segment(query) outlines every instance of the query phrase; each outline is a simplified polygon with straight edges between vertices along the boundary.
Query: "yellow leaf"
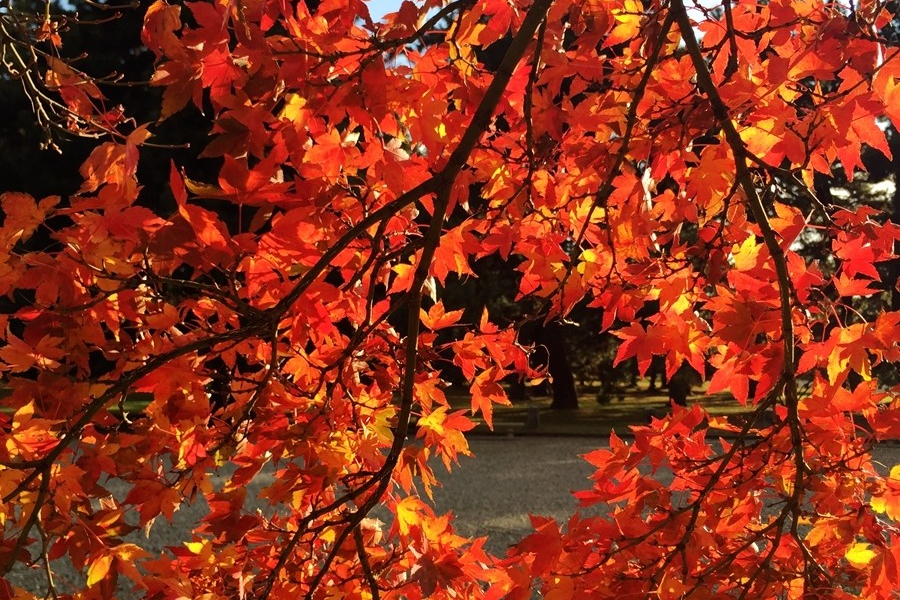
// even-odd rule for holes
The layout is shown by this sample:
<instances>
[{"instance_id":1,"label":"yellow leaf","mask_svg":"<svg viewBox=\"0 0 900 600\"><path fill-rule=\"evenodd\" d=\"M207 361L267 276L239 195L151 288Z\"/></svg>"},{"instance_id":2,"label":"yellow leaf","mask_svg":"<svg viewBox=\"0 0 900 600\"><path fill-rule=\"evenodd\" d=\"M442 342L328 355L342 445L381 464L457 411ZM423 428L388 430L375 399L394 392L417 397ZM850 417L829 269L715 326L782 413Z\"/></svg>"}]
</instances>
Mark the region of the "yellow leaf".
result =
<instances>
[{"instance_id":1,"label":"yellow leaf","mask_svg":"<svg viewBox=\"0 0 900 600\"><path fill-rule=\"evenodd\" d=\"M759 262L760 251L762 247L756 243L755 236L752 235L747 237L738 249L733 252L734 268L739 271L749 271L756 268Z\"/></svg>"},{"instance_id":2,"label":"yellow leaf","mask_svg":"<svg viewBox=\"0 0 900 600\"><path fill-rule=\"evenodd\" d=\"M602 259L600 253L593 249L587 249L580 255L580 261L577 266L577 272L585 276L585 278L592 278L599 270L599 264Z\"/></svg>"},{"instance_id":3,"label":"yellow leaf","mask_svg":"<svg viewBox=\"0 0 900 600\"><path fill-rule=\"evenodd\" d=\"M304 126L308 117L312 111L307 108L308 101L297 94L292 93L287 95L285 101L284 106L279 115L280 119L292 121L299 126Z\"/></svg>"},{"instance_id":4,"label":"yellow leaf","mask_svg":"<svg viewBox=\"0 0 900 600\"><path fill-rule=\"evenodd\" d=\"M336 540L337 534L334 528L328 528L318 533L317 537L317 541L329 544L332 543Z\"/></svg>"},{"instance_id":5,"label":"yellow leaf","mask_svg":"<svg viewBox=\"0 0 900 600\"><path fill-rule=\"evenodd\" d=\"M754 155L763 158L783 139L783 126L779 126L778 122L773 118L761 120L754 124L743 128L739 133L748 151Z\"/></svg>"},{"instance_id":6,"label":"yellow leaf","mask_svg":"<svg viewBox=\"0 0 900 600\"><path fill-rule=\"evenodd\" d=\"M205 197L222 197L225 193L220 187L213 185L195 181L184 176L184 183L186 188L193 194Z\"/></svg>"},{"instance_id":7,"label":"yellow leaf","mask_svg":"<svg viewBox=\"0 0 900 600\"><path fill-rule=\"evenodd\" d=\"M827 367L827 372L830 383L835 383L840 375L844 372L848 364L848 359L841 357L839 352L831 352L828 358Z\"/></svg>"},{"instance_id":8,"label":"yellow leaf","mask_svg":"<svg viewBox=\"0 0 900 600\"><path fill-rule=\"evenodd\" d=\"M397 525L401 534L405 535L409 534L412 525L420 524L422 517L421 513L425 507L422 501L415 497L406 497L396 504L396 509Z\"/></svg>"},{"instance_id":9,"label":"yellow leaf","mask_svg":"<svg viewBox=\"0 0 900 600\"><path fill-rule=\"evenodd\" d=\"M92 587L105 578L108 573L114 557L110 554L104 554L91 563L88 569L87 576L87 586Z\"/></svg>"},{"instance_id":10,"label":"yellow leaf","mask_svg":"<svg viewBox=\"0 0 900 600\"><path fill-rule=\"evenodd\" d=\"M857 568L863 568L871 562L877 555L871 544L863 543L857 543L850 547L845 557L850 564Z\"/></svg>"},{"instance_id":11,"label":"yellow leaf","mask_svg":"<svg viewBox=\"0 0 900 600\"><path fill-rule=\"evenodd\" d=\"M812 528L806 536L805 540L808 547L813 548L823 541L826 537L831 532L831 528L826 525L828 524L820 524L820 525Z\"/></svg>"},{"instance_id":12,"label":"yellow leaf","mask_svg":"<svg viewBox=\"0 0 900 600\"><path fill-rule=\"evenodd\" d=\"M229 459L228 454L223 448L217 448L213 455L214 462L217 467L221 467L227 464Z\"/></svg>"},{"instance_id":13,"label":"yellow leaf","mask_svg":"<svg viewBox=\"0 0 900 600\"><path fill-rule=\"evenodd\" d=\"M395 417L397 412L397 408L392 406L377 411L371 424L371 428L381 440L386 441L393 440L394 434L393 428L396 421Z\"/></svg>"},{"instance_id":14,"label":"yellow leaf","mask_svg":"<svg viewBox=\"0 0 900 600\"><path fill-rule=\"evenodd\" d=\"M458 310L446 312L442 302L439 301L431 307L427 313L422 309L420 309L420 317L424 326L433 331L445 328L454 325L463 315L464 310Z\"/></svg>"},{"instance_id":15,"label":"yellow leaf","mask_svg":"<svg viewBox=\"0 0 900 600\"><path fill-rule=\"evenodd\" d=\"M447 407L439 407L426 416L421 418L417 423L418 427L427 429L439 435L443 435L445 432L445 428L443 427L443 423L447 415Z\"/></svg>"},{"instance_id":16,"label":"yellow leaf","mask_svg":"<svg viewBox=\"0 0 900 600\"><path fill-rule=\"evenodd\" d=\"M22 424L30 420L34 413L34 402L29 402L15 411L13 418L13 429L20 428Z\"/></svg>"},{"instance_id":17,"label":"yellow leaf","mask_svg":"<svg viewBox=\"0 0 900 600\"><path fill-rule=\"evenodd\" d=\"M615 20L615 24L612 30L604 42L604 47L609 47L632 39L640 33L641 25L643 17L643 7L635 0L625 0L622 4L622 8L615 8L611 11Z\"/></svg>"},{"instance_id":18,"label":"yellow leaf","mask_svg":"<svg viewBox=\"0 0 900 600\"><path fill-rule=\"evenodd\" d=\"M123 543L113 548L113 551L117 557L125 561L133 562L139 559L148 557L151 555L142 548L133 543Z\"/></svg>"}]
</instances>

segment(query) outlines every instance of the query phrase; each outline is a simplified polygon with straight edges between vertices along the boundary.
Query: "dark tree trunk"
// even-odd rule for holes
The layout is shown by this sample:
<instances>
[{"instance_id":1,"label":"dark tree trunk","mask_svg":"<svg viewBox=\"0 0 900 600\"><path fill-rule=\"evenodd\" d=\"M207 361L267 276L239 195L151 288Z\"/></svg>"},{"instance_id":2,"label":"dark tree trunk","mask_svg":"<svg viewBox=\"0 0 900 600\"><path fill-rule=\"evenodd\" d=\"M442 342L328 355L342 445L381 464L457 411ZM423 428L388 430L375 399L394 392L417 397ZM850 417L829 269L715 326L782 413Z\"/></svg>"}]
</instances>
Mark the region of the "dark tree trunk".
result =
<instances>
[{"instance_id":1,"label":"dark tree trunk","mask_svg":"<svg viewBox=\"0 0 900 600\"><path fill-rule=\"evenodd\" d=\"M544 326L539 333L540 341L548 352L548 371L552 381L552 409L578 409L578 400L575 381L567 355L565 344L565 335L564 326L555 321Z\"/></svg>"},{"instance_id":2,"label":"dark tree trunk","mask_svg":"<svg viewBox=\"0 0 900 600\"><path fill-rule=\"evenodd\" d=\"M891 298L891 311L900 311L900 283L900 257L889 261L887 268L888 272L888 277L886 283L890 286ZM895 171L895 189L893 199L893 208L891 216L891 221L895 224L900 225L900 163ZM900 253L900 242L895 242L895 254ZM895 162L898 157L895 150Z\"/></svg>"},{"instance_id":3,"label":"dark tree trunk","mask_svg":"<svg viewBox=\"0 0 900 600\"><path fill-rule=\"evenodd\" d=\"M870 181L879 181L893 176L895 186L891 207L885 211L893 224L900 225L900 131L891 125L886 132L892 156L891 160L878 151L870 150L864 154L864 164L869 173ZM900 279L900 258L896 258L879 265L885 287L890 293L890 310L895 311L900 310L900 291L897 286ZM895 242L894 249L895 255L900 251L900 242Z\"/></svg>"},{"instance_id":4,"label":"dark tree trunk","mask_svg":"<svg viewBox=\"0 0 900 600\"><path fill-rule=\"evenodd\" d=\"M523 402L529 400L529 392L524 380L520 375L516 374L507 379L508 385L507 395L510 401L515 402Z\"/></svg>"},{"instance_id":5,"label":"dark tree trunk","mask_svg":"<svg viewBox=\"0 0 900 600\"><path fill-rule=\"evenodd\" d=\"M887 135L892 155L892 159L888 164L885 156L879 155L879 159L887 163L885 172L881 173L882 177L893 176L895 186L892 205L889 217L891 222L896 225L900 225L900 132L894 126L888 130ZM900 282L900 258L896 258L885 263L886 278L883 280L890 292L890 310L895 311L900 310L900 290L898 286ZM895 254L900 253L900 240L893 245Z\"/></svg>"}]
</instances>

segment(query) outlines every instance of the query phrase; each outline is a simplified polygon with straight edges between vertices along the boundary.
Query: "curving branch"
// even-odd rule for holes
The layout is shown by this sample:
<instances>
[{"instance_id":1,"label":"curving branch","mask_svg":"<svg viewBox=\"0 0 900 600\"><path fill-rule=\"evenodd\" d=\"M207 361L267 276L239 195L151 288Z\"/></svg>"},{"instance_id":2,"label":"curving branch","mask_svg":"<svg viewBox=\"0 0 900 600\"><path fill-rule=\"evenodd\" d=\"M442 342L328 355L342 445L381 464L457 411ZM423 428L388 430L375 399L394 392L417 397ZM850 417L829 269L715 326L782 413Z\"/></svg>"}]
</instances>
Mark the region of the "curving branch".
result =
<instances>
[{"instance_id":1,"label":"curving branch","mask_svg":"<svg viewBox=\"0 0 900 600\"><path fill-rule=\"evenodd\" d=\"M671 10L674 14L696 72L698 85L707 98L733 155L736 173L736 180L746 196L751 213L760 230L775 267L780 304L780 314L784 360L779 386L783 394L787 410L787 423L790 430L795 472L790 501L792 512L792 535L797 536L796 525L799 519L804 491L804 476L807 470L803 454L803 433L798 411L799 399L796 379L795 348L795 337L792 316L792 287L785 254L769 221L763 201L755 184L749 164L751 159L712 77L697 40L683 0L672 0ZM799 537L797 541L806 556L807 550Z\"/></svg>"},{"instance_id":2,"label":"curving branch","mask_svg":"<svg viewBox=\"0 0 900 600\"><path fill-rule=\"evenodd\" d=\"M452 187L478 141L486 130L516 67L530 45L539 26L545 18L552 0L539 0L532 5L472 118L458 145L450 155L440 173L389 204L397 210L431 192L437 192L431 220L426 231L424 243L414 274L407 305L407 336L404 354L404 365L401 396L393 442L380 470L362 485L339 498L328 507L315 511L320 515L335 509L373 488L372 492L361 506L347 517L347 525L335 542L332 551L310 585L306 598L311 598L323 579L341 544L379 502L390 485L391 476L405 446L414 398L414 388L418 349L418 337L424 283L428 276L435 252L438 246L450 203ZM273 309L276 313L289 309L303 292L327 267L333 258L345 245L383 217L377 211L345 234ZM304 529L301 525L285 546L260 595L261 600L267 599L279 574L300 541Z\"/></svg>"}]
</instances>

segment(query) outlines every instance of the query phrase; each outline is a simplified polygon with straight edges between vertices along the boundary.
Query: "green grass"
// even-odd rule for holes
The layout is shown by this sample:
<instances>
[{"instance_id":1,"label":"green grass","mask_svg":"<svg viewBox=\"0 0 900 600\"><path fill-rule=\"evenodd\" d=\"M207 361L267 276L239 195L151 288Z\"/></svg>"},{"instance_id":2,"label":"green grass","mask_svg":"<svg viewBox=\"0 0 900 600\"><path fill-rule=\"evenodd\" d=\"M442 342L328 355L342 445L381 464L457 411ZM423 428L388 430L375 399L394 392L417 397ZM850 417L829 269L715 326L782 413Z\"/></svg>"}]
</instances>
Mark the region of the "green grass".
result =
<instances>
[{"instance_id":1,"label":"green grass","mask_svg":"<svg viewBox=\"0 0 900 600\"><path fill-rule=\"evenodd\" d=\"M651 415L660 417L669 411L669 399L665 390L648 393L646 381L639 381L637 388L627 388L612 394L610 402L602 405L596 401L598 386L582 386L579 390L579 408L575 410L555 410L551 408L552 399L547 396L536 396L527 401L514 403L509 406L494 405L493 410L493 430L487 427L481 414L474 416L476 427L472 432L483 435L536 435L608 436L611 430L621 434L630 432L630 426L648 424ZM739 415L749 413L750 409L740 406L729 394L718 394L708 397L698 388L688 402L699 402L713 416ZM127 413L138 414L145 408L150 399L150 394L135 393L128 396L122 406ZM470 408L470 399L465 390L450 388L447 395L452 407L459 409ZM526 427L530 411L537 411L539 416L539 427ZM119 413L120 406L114 403L109 410L115 414ZM11 407L2 406L0 412L12 413ZM9 393L0 386L0 399Z\"/></svg>"},{"instance_id":2,"label":"green grass","mask_svg":"<svg viewBox=\"0 0 900 600\"><path fill-rule=\"evenodd\" d=\"M109 407L109 412L116 415L120 414L123 409L127 413L133 414L142 412L152 399L152 394L140 392L129 394L121 405L117 403L113 404ZM10 395L10 389L0 384L0 400L2 400ZM15 412L15 408L4 405L0 407L0 413L11 414Z\"/></svg>"},{"instance_id":3,"label":"green grass","mask_svg":"<svg viewBox=\"0 0 900 600\"><path fill-rule=\"evenodd\" d=\"M476 424L475 433L489 435L517 435L522 434L541 435L606 436L613 430L620 434L630 432L630 426L648 424L651 416L661 417L670 410L669 398L665 390L649 392L645 381L640 381L637 388L624 389L613 394L611 401L602 405L596 401L597 387L585 386L579 389L579 408L574 410L555 410L551 408L552 398L544 396L537 396L527 401L514 403L509 406L495 405L493 411L493 431L488 428L480 414L474 418ZM688 403L699 402L711 416L726 416L748 414L752 409L740 405L728 394L705 395L701 389L696 389L689 399ZM454 408L469 408L469 400L463 391L456 393L451 392L447 395ZM537 410L539 414L539 427L526 428L529 410Z\"/></svg>"}]
</instances>

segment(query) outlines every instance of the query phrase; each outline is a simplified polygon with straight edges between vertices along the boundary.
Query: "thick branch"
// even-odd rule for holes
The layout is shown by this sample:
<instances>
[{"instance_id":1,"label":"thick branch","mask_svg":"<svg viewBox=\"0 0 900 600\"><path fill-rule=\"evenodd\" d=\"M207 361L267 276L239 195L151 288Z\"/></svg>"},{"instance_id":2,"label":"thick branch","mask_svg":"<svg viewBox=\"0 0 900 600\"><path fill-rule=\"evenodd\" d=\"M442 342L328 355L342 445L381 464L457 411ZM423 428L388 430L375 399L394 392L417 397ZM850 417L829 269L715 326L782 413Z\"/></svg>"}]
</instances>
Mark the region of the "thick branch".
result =
<instances>
[{"instance_id":1,"label":"thick branch","mask_svg":"<svg viewBox=\"0 0 900 600\"><path fill-rule=\"evenodd\" d=\"M418 348L418 337L423 287L443 230L443 225L450 202L452 187L478 141L487 129L517 65L526 51L549 8L551 0L537 0L531 7L489 86L460 141L438 174L391 203L395 211L429 193L437 192L432 217L425 235L425 242L415 271L408 304L408 320L401 399L393 442L383 465L371 479L334 503L335 507L357 497L375 485L373 492L359 508L348 517L347 527L339 538L342 542L380 501L390 483L391 476L405 445L414 398L414 388ZM370 217L346 233L300 281L295 287L275 308L275 312L289 308L326 267L343 246L377 221ZM270 575L260 598L264 600L269 596L275 581L303 534L301 526L289 542ZM333 558L333 553L311 583L307 596L311 598L327 571L328 565Z\"/></svg>"},{"instance_id":2,"label":"thick branch","mask_svg":"<svg viewBox=\"0 0 900 600\"><path fill-rule=\"evenodd\" d=\"M752 174L749 167L747 150L731 118L727 107L719 94L703 56L684 6L683 0L672 0L672 11L677 21L689 54L695 67L698 85L709 101L715 117L723 131L734 158L737 181L746 195L751 212L759 227L776 269L781 307L781 319L784 354L783 375L786 381L793 378L794 370L794 335L791 312L790 281L785 255L769 222L762 200L754 183Z\"/></svg>"},{"instance_id":3,"label":"thick branch","mask_svg":"<svg viewBox=\"0 0 900 600\"><path fill-rule=\"evenodd\" d=\"M677 21L696 72L698 86L706 96L734 157L737 181L747 198L751 213L758 225L775 267L780 303L781 324L784 359L781 380L787 411L787 422L790 428L794 457L794 483L790 500L799 509L802 500L805 465L803 454L803 440L798 411L798 397L794 354L795 340L792 317L791 285L786 256L768 219L762 199L754 183L750 168L748 152L729 114L729 110L719 94L697 40L682 0L672 0L671 9ZM795 522L799 513L795 513Z\"/></svg>"}]
</instances>

